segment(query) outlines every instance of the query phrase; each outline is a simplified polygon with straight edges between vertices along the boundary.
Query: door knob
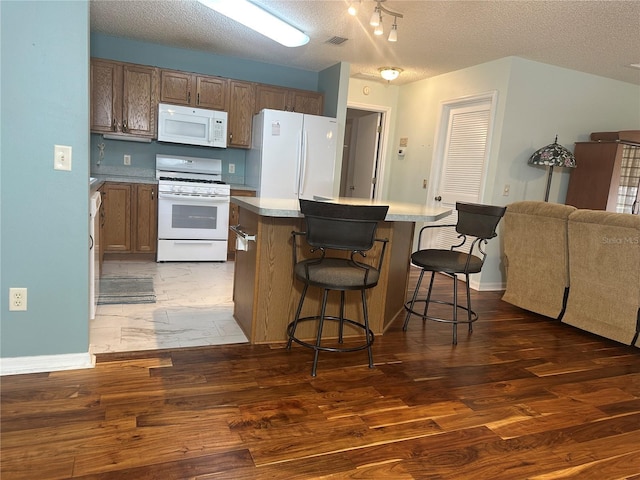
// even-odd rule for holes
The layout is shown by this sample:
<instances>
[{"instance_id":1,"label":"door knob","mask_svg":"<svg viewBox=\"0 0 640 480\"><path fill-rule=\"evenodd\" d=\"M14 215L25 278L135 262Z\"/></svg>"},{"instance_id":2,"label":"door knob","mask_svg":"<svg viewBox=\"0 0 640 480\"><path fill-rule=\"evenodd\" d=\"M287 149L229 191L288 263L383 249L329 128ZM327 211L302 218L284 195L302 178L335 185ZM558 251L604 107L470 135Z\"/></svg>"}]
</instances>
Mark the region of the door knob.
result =
<instances>
[{"instance_id":1,"label":"door knob","mask_svg":"<svg viewBox=\"0 0 640 480\"><path fill-rule=\"evenodd\" d=\"M434 199L434 200L439 202L440 200L441 202L442 198L441 196L436 196Z\"/></svg>"}]
</instances>

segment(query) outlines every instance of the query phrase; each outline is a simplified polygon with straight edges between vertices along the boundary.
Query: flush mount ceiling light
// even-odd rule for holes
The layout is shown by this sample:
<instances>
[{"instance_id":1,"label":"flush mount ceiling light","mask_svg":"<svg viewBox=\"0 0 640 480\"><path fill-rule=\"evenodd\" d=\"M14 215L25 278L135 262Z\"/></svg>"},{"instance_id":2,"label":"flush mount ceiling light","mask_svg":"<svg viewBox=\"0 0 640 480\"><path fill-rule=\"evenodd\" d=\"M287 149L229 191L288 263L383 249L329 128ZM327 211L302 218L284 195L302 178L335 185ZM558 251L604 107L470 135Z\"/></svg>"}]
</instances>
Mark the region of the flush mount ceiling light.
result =
<instances>
[{"instance_id":1,"label":"flush mount ceiling light","mask_svg":"<svg viewBox=\"0 0 640 480\"><path fill-rule=\"evenodd\" d=\"M403 70L403 69L396 67L382 67L378 69L382 78L390 82L391 81L396 79Z\"/></svg>"},{"instance_id":2,"label":"flush mount ceiling light","mask_svg":"<svg viewBox=\"0 0 640 480\"><path fill-rule=\"evenodd\" d=\"M374 34L380 36L384 34L383 21L383 13L393 17L393 23L388 37L388 41L393 42L397 42L398 36L397 18L403 18L403 14L392 11L386 8L381 4L387 0L376 0L376 5L370 19L369 23L374 29ZM356 2L351 2L348 12L352 15L356 15L357 11Z\"/></svg>"},{"instance_id":3,"label":"flush mount ceiling light","mask_svg":"<svg viewBox=\"0 0 640 480\"><path fill-rule=\"evenodd\" d=\"M252 3L246 0L197 0L202 4L215 11L222 14L275 41L287 47L295 47L304 45L309 42L309 37L304 33L275 16Z\"/></svg>"}]
</instances>

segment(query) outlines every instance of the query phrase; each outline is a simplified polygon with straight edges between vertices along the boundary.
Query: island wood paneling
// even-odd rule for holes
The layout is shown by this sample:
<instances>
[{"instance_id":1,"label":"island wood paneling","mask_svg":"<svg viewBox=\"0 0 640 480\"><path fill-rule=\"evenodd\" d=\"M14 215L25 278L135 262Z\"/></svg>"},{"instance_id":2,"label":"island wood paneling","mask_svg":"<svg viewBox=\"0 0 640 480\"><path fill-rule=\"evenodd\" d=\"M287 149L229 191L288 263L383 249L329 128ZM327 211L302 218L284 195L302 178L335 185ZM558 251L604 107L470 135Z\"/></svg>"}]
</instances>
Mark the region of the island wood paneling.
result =
<instances>
[{"instance_id":1,"label":"island wood paneling","mask_svg":"<svg viewBox=\"0 0 640 480\"><path fill-rule=\"evenodd\" d=\"M250 252L237 251L235 269L236 283L248 290L236 299L234 315L252 343L286 342L286 325L293 320L303 288L302 283L294 279L293 268L291 231L304 231L304 221L299 218L260 216L246 209L240 208L240 223L248 234L256 233L257 241L249 243ZM379 284L366 292L370 327L375 334L381 334L403 307L407 282L413 222L380 222L376 237L388 239ZM360 291L348 291L346 295L345 316L360 322L364 321ZM301 313L302 317L317 315L321 309L322 289L310 287ZM299 325L296 337L304 339L316 338L316 327L312 322ZM329 295L327 315L337 315L339 310L340 293L333 291ZM376 264L381 254L382 248L379 242L367 254L366 262ZM338 338L337 323L332 322L325 325L324 338ZM312 257L303 239L297 251L299 259ZM345 324L345 336L362 336L362 331ZM248 325L252 325L252 331L246 332ZM254 275L253 282L248 281Z\"/></svg>"}]
</instances>

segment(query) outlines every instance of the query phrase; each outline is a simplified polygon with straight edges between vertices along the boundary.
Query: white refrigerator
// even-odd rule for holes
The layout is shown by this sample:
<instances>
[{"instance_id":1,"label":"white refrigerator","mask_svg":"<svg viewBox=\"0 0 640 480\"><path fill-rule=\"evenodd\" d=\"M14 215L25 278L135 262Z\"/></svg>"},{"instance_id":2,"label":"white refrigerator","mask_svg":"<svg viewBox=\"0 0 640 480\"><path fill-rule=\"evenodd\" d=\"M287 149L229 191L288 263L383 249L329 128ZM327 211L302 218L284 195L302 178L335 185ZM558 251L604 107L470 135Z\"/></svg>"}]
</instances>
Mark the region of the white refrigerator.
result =
<instances>
[{"instance_id":1,"label":"white refrigerator","mask_svg":"<svg viewBox=\"0 0 640 480\"><path fill-rule=\"evenodd\" d=\"M312 199L333 197L333 191L336 153L337 121L333 118L276 110L264 109L253 117L252 146L246 156L245 173L245 184L255 188L259 197L276 198L299 198Z\"/></svg>"}]
</instances>

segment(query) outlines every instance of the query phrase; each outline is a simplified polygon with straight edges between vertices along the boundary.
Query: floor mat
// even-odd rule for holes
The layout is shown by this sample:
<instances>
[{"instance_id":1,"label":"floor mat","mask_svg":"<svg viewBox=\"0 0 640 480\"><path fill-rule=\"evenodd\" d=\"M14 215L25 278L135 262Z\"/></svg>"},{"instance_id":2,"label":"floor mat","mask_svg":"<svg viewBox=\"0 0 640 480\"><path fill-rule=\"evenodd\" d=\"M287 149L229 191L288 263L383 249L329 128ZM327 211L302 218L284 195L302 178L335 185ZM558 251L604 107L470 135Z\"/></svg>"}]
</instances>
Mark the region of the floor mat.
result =
<instances>
[{"instance_id":1,"label":"floor mat","mask_svg":"<svg viewBox=\"0 0 640 480\"><path fill-rule=\"evenodd\" d=\"M138 304L155 303L156 299L152 277L117 277L101 277L99 286L98 305L115 304Z\"/></svg>"}]
</instances>

